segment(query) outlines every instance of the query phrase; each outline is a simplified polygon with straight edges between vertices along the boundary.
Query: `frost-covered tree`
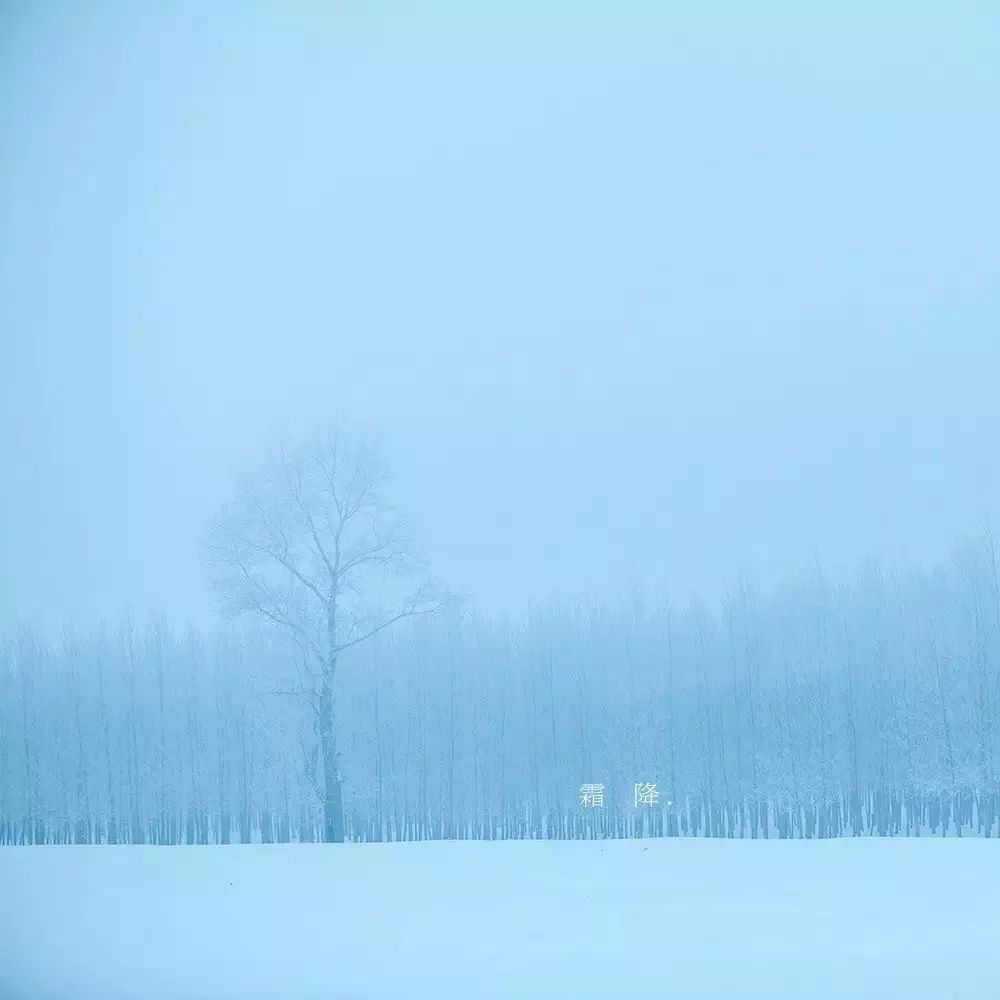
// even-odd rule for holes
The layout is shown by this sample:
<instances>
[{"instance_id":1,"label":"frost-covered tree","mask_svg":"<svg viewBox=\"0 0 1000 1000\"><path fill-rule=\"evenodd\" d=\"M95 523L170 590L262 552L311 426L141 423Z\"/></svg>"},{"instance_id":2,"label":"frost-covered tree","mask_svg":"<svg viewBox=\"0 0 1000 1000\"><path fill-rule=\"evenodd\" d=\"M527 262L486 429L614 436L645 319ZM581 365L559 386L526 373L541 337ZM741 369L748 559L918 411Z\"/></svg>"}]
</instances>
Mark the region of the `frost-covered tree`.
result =
<instances>
[{"instance_id":1,"label":"frost-covered tree","mask_svg":"<svg viewBox=\"0 0 1000 1000\"><path fill-rule=\"evenodd\" d=\"M411 584L423 563L401 520L385 502L383 491L389 473L373 445L366 440L352 441L332 431L302 448L278 451L255 477L245 480L235 500L219 513L210 528L204 549L224 611L231 616L253 614L288 636L300 649L300 693L308 699L316 723L322 779L315 784L323 806L323 838L328 842L342 842L345 833L342 782L335 721L335 682L341 655L404 619L431 614L443 608L443 598L427 581Z\"/></svg>"}]
</instances>

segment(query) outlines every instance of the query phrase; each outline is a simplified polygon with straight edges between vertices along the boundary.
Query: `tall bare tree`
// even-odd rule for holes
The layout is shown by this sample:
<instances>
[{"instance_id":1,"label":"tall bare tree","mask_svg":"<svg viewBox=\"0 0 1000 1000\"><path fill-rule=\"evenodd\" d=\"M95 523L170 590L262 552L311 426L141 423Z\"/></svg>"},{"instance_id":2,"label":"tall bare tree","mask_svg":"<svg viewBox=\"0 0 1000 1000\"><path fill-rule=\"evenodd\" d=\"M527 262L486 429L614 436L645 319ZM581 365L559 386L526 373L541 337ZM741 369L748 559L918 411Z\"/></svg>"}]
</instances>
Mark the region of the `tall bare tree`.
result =
<instances>
[{"instance_id":1,"label":"tall bare tree","mask_svg":"<svg viewBox=\"0 0 1000 1000\"><path fill-rule=\"evenodd\" d=\"M252 614L287 635L302 650L302 694L308 698L315 719L323 774L316 787L323 805L323 835L326 842L342 842L345 834L343 795L335 722L334 684L341 655L405 618L436 613L446 599L427 582L411 583L424 564L407 534L404 522L387 505L382 494L389 472L368 440L350 441L337 431L294 451L279 450L257 476L244 482L234 502L224 507L211 525L206 542L206 554L224 611L232 616Z\"/></svg>"}]
</instances>

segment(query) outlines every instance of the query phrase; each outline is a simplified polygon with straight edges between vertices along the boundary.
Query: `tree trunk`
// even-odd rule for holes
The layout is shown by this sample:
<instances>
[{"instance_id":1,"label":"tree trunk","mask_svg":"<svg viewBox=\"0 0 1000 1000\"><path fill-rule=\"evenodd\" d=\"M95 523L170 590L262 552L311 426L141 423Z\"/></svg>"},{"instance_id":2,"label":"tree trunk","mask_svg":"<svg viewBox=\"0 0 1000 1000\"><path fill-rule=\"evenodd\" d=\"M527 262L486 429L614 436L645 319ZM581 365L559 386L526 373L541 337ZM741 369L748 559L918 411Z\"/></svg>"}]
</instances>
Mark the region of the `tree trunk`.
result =
<instances>
[{"instance_id":1,"label":"tree trunk","mask_svg":"<svg viewBox=\"0 0 1000 1000\"><path fill-rule=\"evenodd\" d=\"M323 841L327 843L340 843L344 841L344 818L342 788L338 767L336 742L334 728L332 688L329 676L323 679L319 697L319 732L324 774L323 795Z\"/></svg>"}]
</instances>

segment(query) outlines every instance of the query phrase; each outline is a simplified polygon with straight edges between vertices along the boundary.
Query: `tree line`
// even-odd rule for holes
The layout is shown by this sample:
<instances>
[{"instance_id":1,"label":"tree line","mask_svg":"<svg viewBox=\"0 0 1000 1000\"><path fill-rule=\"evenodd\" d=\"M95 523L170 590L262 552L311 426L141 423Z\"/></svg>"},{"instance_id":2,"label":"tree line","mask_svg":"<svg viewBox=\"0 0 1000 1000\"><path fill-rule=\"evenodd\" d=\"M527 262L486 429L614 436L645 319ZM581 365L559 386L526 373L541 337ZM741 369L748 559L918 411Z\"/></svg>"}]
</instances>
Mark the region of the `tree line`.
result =
<instances>
[{"instance_id":1,"label":"tree line","mask_svg":"<svg viewBox=\"0 0 1000 1000\"><path fill-rule=\"evenodd\" d=\"M713 605L634 594L616 604L547 605L516 621L486 617L450 602L435 601L430 615L404 595L388 616L350 605L350 623L315 654L293 629L272 628L259 613L208 629L176 630L163 620L133 620L49 637L22 625L0 644L0 842L218 843L291 840L635 836L799 837L878 834L1000 834L1000 553L993 535L986 531L929 572L902 571L869 564L852 581L832 581L818 568L767 594L744 576ZM281 591L269 609L308 624L310 614ZM331 832L327 772L337 777L341 830ZM635 782L656 782L657 804L635 806ZM581 805L581 785L604 784L603 806ZM356 559L391 536L385 533L349 550ZM336 729L337 744L324 747L324 732ZM320 615L315 636L329 623Z\"/></svg>"}]
</instances>

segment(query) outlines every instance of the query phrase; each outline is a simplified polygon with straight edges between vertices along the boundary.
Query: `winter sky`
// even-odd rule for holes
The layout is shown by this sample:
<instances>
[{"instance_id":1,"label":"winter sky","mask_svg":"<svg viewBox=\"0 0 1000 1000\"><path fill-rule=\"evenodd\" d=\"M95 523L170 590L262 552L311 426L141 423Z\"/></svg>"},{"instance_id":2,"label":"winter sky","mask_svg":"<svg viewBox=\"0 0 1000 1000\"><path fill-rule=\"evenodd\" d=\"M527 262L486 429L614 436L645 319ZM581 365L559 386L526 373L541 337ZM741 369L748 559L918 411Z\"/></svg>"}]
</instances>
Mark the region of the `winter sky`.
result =
<instances>
[{"instance_id":1,"label":"winter sky","mask_svg":"<svg viewBox=\"0 0 1000 1000\"><path fill-rule=\"evenodd\" d=\"M130 605L184 620L212 613L197 543L208 517L273 440L336 417L374 427L395 470L394 500L410 515L440 577L490 610L519 610L550 595L616 595L636 583L710 595L742 568L769 583L818 559L833 572L850 572L868 553L925 564L998 511L1000 399L1000 10L987 4L730 4L496 5L473 15L456 4L271 3L4 3L0 18L0 621L90 622Z\"/></svg>"}]
</instances>

